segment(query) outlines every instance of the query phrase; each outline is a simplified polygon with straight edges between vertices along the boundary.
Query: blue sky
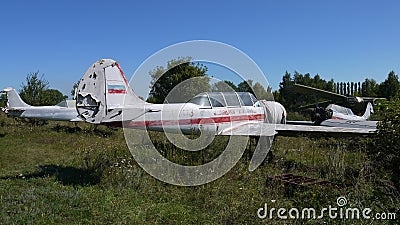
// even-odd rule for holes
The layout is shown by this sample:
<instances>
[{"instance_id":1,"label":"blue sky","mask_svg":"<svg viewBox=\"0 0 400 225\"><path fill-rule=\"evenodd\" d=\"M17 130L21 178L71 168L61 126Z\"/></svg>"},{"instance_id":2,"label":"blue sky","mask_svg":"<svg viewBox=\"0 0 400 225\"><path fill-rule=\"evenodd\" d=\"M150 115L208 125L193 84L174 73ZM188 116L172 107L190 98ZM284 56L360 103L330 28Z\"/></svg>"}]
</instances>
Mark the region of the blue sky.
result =
<instances>
[{"instance_id":1,"label":"blue sky","mask_svg":"<svg viewBox=\"0 0 400 225\"><path fill-rule=\"evenodd\" d=\"M179 42L193 40L211 40L226 43L243 51L255 61L267 77L273 89L277 89L285 70L292 72L296 70L302 73L320 74L324 79L332 78L336 81L361 81L367 77L373 78L379 82L383 81L391 70L400 73L400 18L398 14L400 7L399 1L254 1L56 1L16 1L3 1L0 10L0 60L1 64L0 79L0 89L9 85L19 89L27 74L39 70L50 83L50 86L68 94L74 82L78 80L92 63L102 58L112 58L119 61L128 79L145 59L163 48ZM140 84L139 94L143 96L148 84Z\"/></svg>"}]
</instances>

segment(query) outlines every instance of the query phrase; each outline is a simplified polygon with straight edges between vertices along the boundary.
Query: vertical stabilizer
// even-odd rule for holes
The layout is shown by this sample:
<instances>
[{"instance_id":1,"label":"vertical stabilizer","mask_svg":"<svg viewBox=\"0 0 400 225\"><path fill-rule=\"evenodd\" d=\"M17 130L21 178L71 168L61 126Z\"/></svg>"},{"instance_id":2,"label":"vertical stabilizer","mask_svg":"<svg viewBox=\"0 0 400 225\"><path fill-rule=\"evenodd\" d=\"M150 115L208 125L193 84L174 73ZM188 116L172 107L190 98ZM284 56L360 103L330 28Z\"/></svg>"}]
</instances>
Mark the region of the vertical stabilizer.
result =
<instances>
[{"instance_id":1,"label":"vertical stabilizer","mask_svg":"<svg viewBox=\"0 0 400 225\"><path fill-rule=\"evenodd\" d=\"M111 59L102 59L90 66L80 81L77 90L77 109L79 114L85 121L96 124L100 124L110 111L117 108L123 108L141 105L145 104L145 101L141 100L133 91L130 87L126 79L122 70L117 62Z\"/></svg>"},{"instance_id":2,"label":"vertical stabilizer","mask_svg":"<svg viewBox=\"0 0 400 225\"><path fill-rule=\"evenodd\" d=\"M371 103L369 102L368 102L365 113L364 114L362 117L366 119L366 120L369 119L369 118L372 112L373 114L374 112L373 107Z\"/></svg>"},{"instance_id":3,"label":"vertical stabilizer","mask_svg":"<svg viewBox=\"0 0 400 225\"><path fill-rule=\"evenodd\" d=\"M6 88L2 91L7 93L7 106L10 108L26 107L30 107L30 105L29 105L24 102L16 91L15 89L11 88Z\"/></svg>"},{"instance_id":4,"label":"vertical stabilizer","mask_svg":"<svg viewBox=\"0 0 400 225\"><path fill-rule=\"evenodd\" d=\"M144 104L145 102L138 97L133 91L130 86L118 62L114 62L113 66L109 66L104 69L106 82L106 91L105 89L107 105L108 109L117 108L126 105L133 105Z\"/></svg>"}]
</instances>

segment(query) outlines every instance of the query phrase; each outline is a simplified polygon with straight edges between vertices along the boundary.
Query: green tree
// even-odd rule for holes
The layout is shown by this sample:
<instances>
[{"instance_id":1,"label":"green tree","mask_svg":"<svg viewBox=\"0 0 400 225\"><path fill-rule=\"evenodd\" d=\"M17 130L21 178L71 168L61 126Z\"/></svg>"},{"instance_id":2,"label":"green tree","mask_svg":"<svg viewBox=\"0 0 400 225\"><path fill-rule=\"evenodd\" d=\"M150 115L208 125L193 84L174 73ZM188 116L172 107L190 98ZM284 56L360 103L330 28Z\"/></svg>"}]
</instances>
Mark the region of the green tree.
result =
<instances>
[{"instance_id":1,"label":"green tree","mask_svg":"<svg viewBox=\"0 0 400 225\"><path fill-rule=\"evenodd\" d=\"M253 81L251 80L246 80L248 81L243 81L237 85L237 91L240 92L249 92L254 94L253 91L252 87L253 85Z\"/></svg>"},{"instance_id":2,"label":"green tree","mask_svg":"<svg viewBox=\"0 0 400 225\"><path fill-rule=\"evenodd\" d=\"M336 91L335 82L333 78L327 82L327 90L333 92L335 92Z\"/></svg>"},{"instance_id":3,"label":"green tree","mask_svg":"<svg viewBox=\"0 0 400 225\"><path fill-rule=\"evenodd\" d=\"M394 71L392 71L388 74L388 78L383 82L379 85L378 90L379 96L384 97L388 99L394 99L399 97L400 84L397 76Z\"/></svg>"},{"instance_id":4,"label":"green tree","mask_svg":"<svg viewBox=\"0 0 400 225\"><path fill-rule=\"evenodd\" d=\"M280 100L281 98L279 90L275 90L277 91L273 91L273 97L275 101L282 102Z\"/></svg>"},{"instance_id":5,"label":"green tree","mask_svg":"<svg viewBox=\"0 0 400 225\"><path fill-rule=\"evenodd\" d=\"M64 95L59 91L55 89L47 89L43 91L42 104L45 105L55 105L59 103L69 97L65 95Z\"/></svg>"},{"instance_id":6,"label":"green tree","mask_svg":"<svg viewBox=\"0 0 400 225\"><path fill-rule=\"evenodd\" d=\"M6 106L7 98L5 93L0 93L0 107L5 107Z\"/></svg>"},{"instance_id":7,"label":"green tree","mask_svg":"<svg viewBox=\"0 0 400 225\"><path fill-rule=\"evenodd\" d=\"M332 78L328 83L326 80L322 79L319 74L315 74L313 78L309 73L304 74L304 75L296 71L294 72L293 79L291 74L286 71L284 75L280 84L279 94L275 93L274 95L279 97L274 99L281 103L289 110L295 110L298 106L302 105L306 105L315 103L315 98L310 95L295 93L291 87L294 83L308 86L328 91L334 91L342 89L338 82L337 86ZM323 99L317 99L319 101Z\"/></svg>"},{"instance_id":8,"label":"green tree","mask_svg":"<svg viewBox=\"0 0 400 225\"><path fill-rule=\"evenodd\" d=\"M362 88L361 91L362 96L367 97L376 97L378 96L379 86L375 80L373 79L365 79L365 81L361 84Z\"/></svg>"},{"instance_id":9,"label":"green tree","mask_svg":"<svg viewBox=\"0 0 400 225\"><path fill-rule=\"evenodd\" d=\"M233 90L238 91L238 88L233 82L225 80L224 82L230 86Z\"/></svg>"},{"instance_id":10,"label":"green tree","mask_svg":"<svg viewBox=\"0 0 400 225\"><path fill-rule=\"evenodd\" d=\"M273 96L271 92L266 90L265 89L259 82L256 82L253 86L254 93L257 98L261 100L273 100Z\"/></svg>"},{"instance_id":11,"label":"green tree","mask_svg":"<svg viewBox=\"0 0 400 225\"><path fill-rule=\"evenodd\" d=\"M383 114L384 119L379 122L377 127L378 131L376 136L372 145L369 149L369 153L373 162L375 162L375 167L386 171L390 173L391 179L394 183L398 190L400 189L400 140L399 138L400 134L400 100L393 100L389 101L385 101L380 103L378 108Z\"/></svg>"},{"instance_id":12,"label":"green tree","mask_svg":"<svg viewBox=\"0 0 400 225\"><path fill-rule=\"evenodd\" d=\"M42 105L44 105L43 99L44 97L43 92L48 88L49 84L49 82L43 78L44 74L39 78L38 73L39 75L39 71L36 72L32 73L31 73L27 75L26 79L26 83L22 83L20 93L19 93L22 99L28 104L37 106Z\"/></svg>"},{"instance_id":13,"label":"green tree","mask_svg":"<svg viewBox=\"0 0 400 225\"><path fill-rule=\"evenodd\" d=\"M21 98L28 104L35 106L54 105L66 99L68 97L64 95L59 91L54 89L48 89L49 82L43 78L44 74L39 78L38 73L40 72L36 71L38 72L28 74L26 78L26 83L22 83L20 93Z\"/></svg>"},{"instance_id":14,"label":"green tree","mask_svg":"<svg viewBox=\"0 0 400 225\"><path fill-rule=\"evenodd\" d=\"M327 82L323 79L317 74L316 74L312 80L312 82L311 86L319 89L325 90L330 89L327 86Z\"/></svg>"},{"instance_id":15,"label":"green tree","mask_svg":"<svg viewBox=\"0 0 400 225\"><path fill-rule=\"evenodd\" d=\"M207 75L208 68L202 64L198 63L191 62L192 58L190 57L185 57L172 60L167 63L167 69L160 65L148 73L152 79L150 89L151 87L150 95L148 101L155 103L163 103L165 99L172 90L178 85L189 79L191 81L190 85L184 85L180 90L180 99L185 100L201 92L208 91L210 90L210 85L209 83L210 79ZM198 79L190 79L192 78L200 78Z\"/></svg>"},{"instance_id":16,"label":"green tree","mask_svg":"<svg viewBox=\"0 0 400 225\"><path fill-rule=\"evenodd\" d=\"M282 78L282 80L279 85L279 93L276 93L274 96L276 101L280 102L282 104L286 107L289 108L293 106L293 102L295 98L295 93L289 88L295 83L291 75L287 70Z\"/></svg>"},{"instance_id":17,"label":"green tree","mask_svg":"<svg viewBox=\"0 0 400 225\"><path fill-rule=\"evenodd\" d=\"M227 92L236 91L237 89L236 85L229 81L219 81L213 84L212 83L211 90L213 92Z\"/></svg>"}]
</instances>

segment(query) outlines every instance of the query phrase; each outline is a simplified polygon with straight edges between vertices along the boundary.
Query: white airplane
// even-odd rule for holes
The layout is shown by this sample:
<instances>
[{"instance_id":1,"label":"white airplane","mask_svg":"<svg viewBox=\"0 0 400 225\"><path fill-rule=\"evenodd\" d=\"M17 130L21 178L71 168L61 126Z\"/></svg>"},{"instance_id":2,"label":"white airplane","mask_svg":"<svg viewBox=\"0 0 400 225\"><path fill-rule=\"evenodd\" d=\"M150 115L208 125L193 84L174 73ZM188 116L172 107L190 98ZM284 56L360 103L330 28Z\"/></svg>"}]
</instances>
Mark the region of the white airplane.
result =
<instances>
[{"instance_id":1,"label":"white airplane","mask_svg":"<svg viewBox=\"0 0 400 225\"><path fill-rule=\"evenodd\" d=\"M344 127L359 128L363 128L376 129L377 121L367 121L370 117L371 113L374 113L372 103L368 102L365 112L362 116L358 116L354 114L352 110L349 108L333 104L328 105L328 107L324 108L320 107L315 109L312 116L312 120L315 125L334 127ZM289 123L301 124L301 121L289 121ZM303 124L309 123L311 122L303 121Z\"/></svg>"},{"instance_id":2,"label":"white airplane","mask_svg":"<svg viewBox=\"0 0 400 225\"><path fill-rule=\"evenodd\" d=\"M371 102L380 99L384 99L384 98L347 96L299 84L293 84L292 89L296 92L302 94L312 95L315 97L320 97L331 100L322 102L316 104L324 104L333 101L346 105L350 105L360 113L362 109L362 105L367 104L364 114L362 116L358 116L349 108L330 103L326 108L321 107L317 107L312 114L311 117L312 122L308 121L288 121L288 123L295 124L311 125L311 124L324 126L337 127L367 128L376 129L377 121L368 121L373 109ZM312 105L308 105L299 108L308 108Z\"/></svg>"},{"instance_id":3,"label":"white airplane","mask_svg":"<svg viewBox=\"0 0 400 225\"><path fill-rule=\"evenodd\" d=\"M332 104L329 105L326 109L331 111L332 115L331 119L329 119L322 121L320 125L324 126L337 127L344 127L363 128L376 129L377 123L377 121L367 121L370 117L371 113L374 113L372 103L368 102L365 112L362 116L358 116L353 113L351 109L344 107Z\"/></svg>"},{"instance_id":4,"label":"white airplane","mask_svg":"<svg viewBox=\"0 0 400 225\"><path fill-rule=\"evenodd\" d=\"M17 117L50 120L65 121L69 121L73 122L82 121L78 115L76 109L74 100L65 100L54 106L33 106L29 105L23 101L15 89L11 88L6 88L1 91L7 94L7 106L2 110L10 116Z\"/></svg>"},{"instance_id":5,"label":"white airplane","mask_svg":"<svg viewBox=\"0 0 400 225\"><path fill-rule=\"evenodd\" d=\"M363 116L358 116L354 114L350 108L348 108L341 106L333 104L328 105L327 110L331 110L332 112L332 119L347 120L361 121L365 121L369 119L370 116L373 111L374 113L372 104L369 102L368 102L365 113L364 112Z\"/></svg>"},{"instance_id":6,"label":"white airplane","mask_svg":"<svg viewBox=\"0 0 400 225\"><path fill-rule=\"evenodd\" d=\"M122 126L131 128L189 134L207 132L217 135L260 136L259 144L250 163L250 170L257 168L262 162L270 149L273 139L276 134L290 135L300 133L314 133L348 135L353 134L372 134L375 129L292 125L286 125L286 110L281 104L272 101L258 100L251 94L246 92L208 92L199 94L186 103L162 104L150 104L140 99L130 87L118 63L111 59L102 59L90 66L80 81L77 91L77 97L76 108L81 119L92 124L103 124L115 126Z\"/></svg>"}]
</instances>

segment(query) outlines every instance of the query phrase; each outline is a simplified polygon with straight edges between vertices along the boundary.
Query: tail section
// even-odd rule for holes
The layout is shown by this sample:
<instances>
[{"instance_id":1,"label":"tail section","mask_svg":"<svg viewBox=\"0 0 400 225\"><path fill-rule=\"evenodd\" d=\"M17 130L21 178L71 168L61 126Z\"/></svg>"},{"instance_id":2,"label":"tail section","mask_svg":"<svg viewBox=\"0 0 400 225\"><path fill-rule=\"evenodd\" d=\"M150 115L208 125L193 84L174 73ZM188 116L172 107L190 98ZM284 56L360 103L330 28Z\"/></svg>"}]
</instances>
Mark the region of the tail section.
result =
<instances>
[{"instance_id":1,"label":"tail section","mask_svg":"<svg viewBox=\"0 0 400 225\"><path fill-rule=\"evenodd\" d=\"M2 91L7 93L7 107L11 108L26 107L30 107L30 105L26 104L21 98L15 89L11 88L6 88Z\"/></svg>"},{"instance_id":2,"label":"tail section","mask_svg":"<svg viewBox=\"0 0 400 225\"><path fill-rule=\"evenodd\" d=\"M79 114L85 121L96 124L101 123L102 119L105 118L110 111L117 108L124 108L147 104L137 96L130 87L126 78L121 68L117 62L111 59L102 59L91 65L80 81L77 90L77 109Z\"/></svg>"},{"instance_id":3,"label":"tail section","mask_svg":"<svg viewBox=\"0 0 400 225\"><path fill-rule=\"evenodd\" d=\"M119 107L126 105L131 105L144 104L145 102L138 97L133 91L130 86L119 64L114 61L114 66L110 66L105 68L106 88L106 99L108 108L112 108Z\"/></svg>"},{"instance_id":4,"label":"tail section","mask_svg":"<svg viewBox=\"0 0 400 225\"><path fill-rule=\"evenodd\" d=\"M367 120L368 118L369 120L369 118L372 112L373 114L374 112L373 107L371 103L369 102L367 105L366 110L363 116L361 116Z\"/></svg>"}]
</instances>

